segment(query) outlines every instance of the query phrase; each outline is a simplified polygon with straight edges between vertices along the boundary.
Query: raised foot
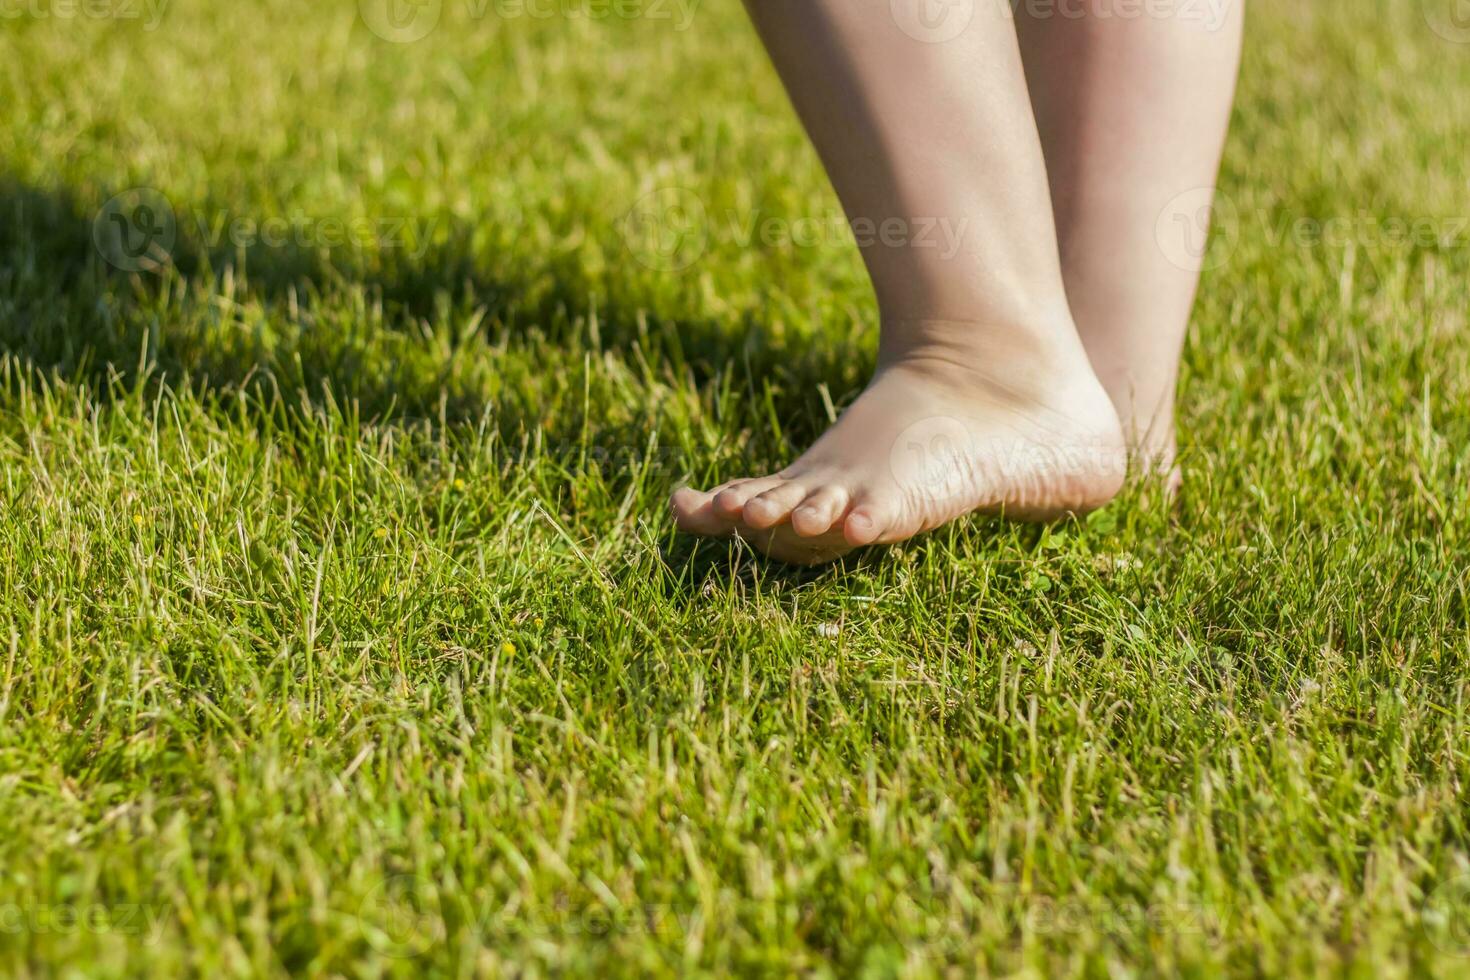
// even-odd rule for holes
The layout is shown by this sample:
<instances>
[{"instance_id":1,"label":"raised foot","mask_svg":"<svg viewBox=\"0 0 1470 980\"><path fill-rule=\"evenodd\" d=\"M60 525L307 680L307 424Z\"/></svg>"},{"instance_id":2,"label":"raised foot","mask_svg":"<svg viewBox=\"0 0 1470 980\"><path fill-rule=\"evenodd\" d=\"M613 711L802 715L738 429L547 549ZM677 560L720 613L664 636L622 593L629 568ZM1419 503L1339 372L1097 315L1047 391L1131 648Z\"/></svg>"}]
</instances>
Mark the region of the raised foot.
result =
<instances>
[{"instance_id":1,"label":"raised foot","mask_svg":"<svg viewBox=\"0 0 1470 980\"><path fill-rule=\"evenodd\" d=\"M1119 492L1127 473L1127 453L1117 417L1104 391L1087 367L1049 374L1046 385L1032 384L1023 372L1008 378L943 358L910 355L882 366L867 389L807 452L777 475L735 480L707 492L686 488L675 491L671 503L677 526L684 532L713 537L741 537L778 560L798 564L828 563L863 545L896 543L976 511L1025 520L1045 520L1099 508Z\"/></svg>"}]
</instances>

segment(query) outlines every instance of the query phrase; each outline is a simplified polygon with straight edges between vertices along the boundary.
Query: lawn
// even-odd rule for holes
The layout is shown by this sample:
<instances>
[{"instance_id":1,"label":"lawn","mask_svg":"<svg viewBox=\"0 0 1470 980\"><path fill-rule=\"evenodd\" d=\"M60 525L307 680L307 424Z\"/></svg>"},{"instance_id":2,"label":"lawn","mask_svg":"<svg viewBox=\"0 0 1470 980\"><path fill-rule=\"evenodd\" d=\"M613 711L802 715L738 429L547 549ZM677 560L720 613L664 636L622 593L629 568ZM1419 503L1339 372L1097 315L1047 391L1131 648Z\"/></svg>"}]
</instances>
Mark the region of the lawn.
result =
<instances>
[{"instance_id":1,"label":"lawn","mask_svg":"<svg viewBox=\"0 0 1470 980\"><path fill-rule=\"evenodd\" d=\"M646 973L972 974L1470 976L1470 333L1470 31L1450 0L1261 1L1250 9L1246 65L1181 396L1185 486L1174 505L1139 489L1090 518L1039 529L976 519L833 569L787 570L734 543L695 543L672 532L668 490L783 464L859 391L874 360L875 308L825 179L734 0L515 3L445 0L437 23L382 21L374 2L27 0L0 22L0 973L76 975Z\"/></svg>"}]
</instances>

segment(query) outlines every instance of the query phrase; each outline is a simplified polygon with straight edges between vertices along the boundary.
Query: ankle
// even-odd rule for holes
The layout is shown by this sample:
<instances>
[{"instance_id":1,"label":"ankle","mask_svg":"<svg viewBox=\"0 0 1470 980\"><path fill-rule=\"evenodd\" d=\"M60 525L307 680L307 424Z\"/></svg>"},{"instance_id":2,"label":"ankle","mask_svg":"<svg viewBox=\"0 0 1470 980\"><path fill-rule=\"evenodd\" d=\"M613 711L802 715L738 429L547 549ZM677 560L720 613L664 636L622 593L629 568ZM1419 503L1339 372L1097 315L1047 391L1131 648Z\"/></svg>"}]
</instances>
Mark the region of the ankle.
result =
<instances>
[{"instance_id":1,"label":"ankle","mask_svg":"<svg viewBox=\"0 0 1470 980\"><path fill-rule=\"evenodd\" d=\"M1007 388L1025 391L1055 390L1059 379L1070 381L1085 378L1089 386L1102 391L1069 315L1063 310L1018 321L1013 320L883 317L877 363L881 369L899 364L928 364L939 370L951 368L967 375L982 375Z\"/></svg>"}]
</instances>

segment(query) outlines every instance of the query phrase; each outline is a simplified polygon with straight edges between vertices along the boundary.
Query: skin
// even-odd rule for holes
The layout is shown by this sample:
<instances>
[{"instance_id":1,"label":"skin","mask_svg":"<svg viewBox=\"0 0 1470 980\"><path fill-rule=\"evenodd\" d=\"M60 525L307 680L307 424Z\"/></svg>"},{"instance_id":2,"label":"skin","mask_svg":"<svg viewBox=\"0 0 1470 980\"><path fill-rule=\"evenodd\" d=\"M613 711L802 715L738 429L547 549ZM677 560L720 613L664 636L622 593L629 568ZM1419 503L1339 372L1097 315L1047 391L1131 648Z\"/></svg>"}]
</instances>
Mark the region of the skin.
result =
<instances>
[{"instance_id":1,"label":"skin","mask_svg":"<svg viewBox=\"0 0 1470 980\"><path fill-rule=\"evenodd\" d=\"M1079 27L1072 18L1026 15L1020 32L1006 0L975 0L959 32L904 15L906 0L748 0L747 7L855 229L947 223L962 245L956 253L858 235L882 318L878 366L871 384L812 448L779 473L739 479L707 491L683 488L671 500L676 523L685 532L716 537L741 536L777 559L799 563L828 562L859 546L897 542L976 511L1041 521L1102 506L1118 492L1128 471L1130 440L1154 463L1171 460L1174 377L1197 275L1166 255L1155 234L1160 213L1183 187L1212 183L1219 157L1238 53L1239 16L1195 43L1219 52L1202 84L1219 112L1191 114L1192 83L1168 95L1168 110L1151 119L1154 102L1173 82L1152 72L1190 73L1194 64L1169 48L1177 28L1160 18ZM1137 287L1117 287L1118 269L1136 270L1145 278ZM1151 153L1136 142L1153 138L1172 152ZM1045 151L1058 155L1057 175L1049 182ZM1177 131L1203 115L1193 136Z\"/></svg>"},{"instance_id":2,"label":"skin","mask_svg":"<svg viewBox=\"0 0 1470 980\"><path fill-rule=\"evenodd\" d=\"M1093 367L1115 405L1125 431L1145 469L1171 470L1175 453L1174 403L1179 361L1199 279L1206 218L1222 156L1240 61L1243 21L1242 0L1219 0L1213 5L1175 3L1170 16L1101 16L1108 9L1093 2L1060 9L1022 1L1017 8L1016 24L1050 182L1062 267L1070 306ZM1056 10L1081 8L1085 16L1061 16Z\"/></svg>"}]
</instances>

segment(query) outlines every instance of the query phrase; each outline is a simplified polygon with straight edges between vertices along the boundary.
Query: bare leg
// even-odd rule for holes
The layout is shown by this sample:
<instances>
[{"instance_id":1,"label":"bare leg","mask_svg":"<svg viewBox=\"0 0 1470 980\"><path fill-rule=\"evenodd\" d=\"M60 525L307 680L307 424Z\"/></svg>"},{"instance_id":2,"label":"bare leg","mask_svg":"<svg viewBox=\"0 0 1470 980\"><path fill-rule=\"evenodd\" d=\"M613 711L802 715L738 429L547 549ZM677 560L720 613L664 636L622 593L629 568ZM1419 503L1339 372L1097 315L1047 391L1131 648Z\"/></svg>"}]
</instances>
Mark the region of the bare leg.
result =
<instances>
[{"instance_id":1,"label":"bare leg","mask_svg":"<svg viewBox=\"0 0 1470 980\"><path fill-rule=\"evenodd\" d=\"M1203 241L1199 218L1211 201L1231 109L1241 47L1243 0L1132 6L1132 16L1119 16L1125 5L1106 0L1017 1L1017 25L1048 168L1067 292L1073 315L1096 372L1112 398L1129 439L1151 467L1167 471L1173 466L1175 444L1173 412L1179 358L1198 282L1197 244Z\"/></svg>"},{"instance_id":2,"label":"bare leg","mask_svg":"<svg viewBox=\"0 0 1470 980\"><path fill-rule=\"evenodd\" d=\"M680 490L672 502L681 529L710 536L742 535L782 560L827 561L856 546L898 541L979 509L1024 517L1047 517L1101 505L1117 492L1125 467L1122 433L1109 399L1093 372L1068 311L1045 172L1010 9L1005 0L977 0L964 31L937 42L890 0L747 0L747 6L854 226L877 296L882 321L878 372L865 392L809 451L777 475L738 480L712 491Z\"/></svg>"}]
</instances>

